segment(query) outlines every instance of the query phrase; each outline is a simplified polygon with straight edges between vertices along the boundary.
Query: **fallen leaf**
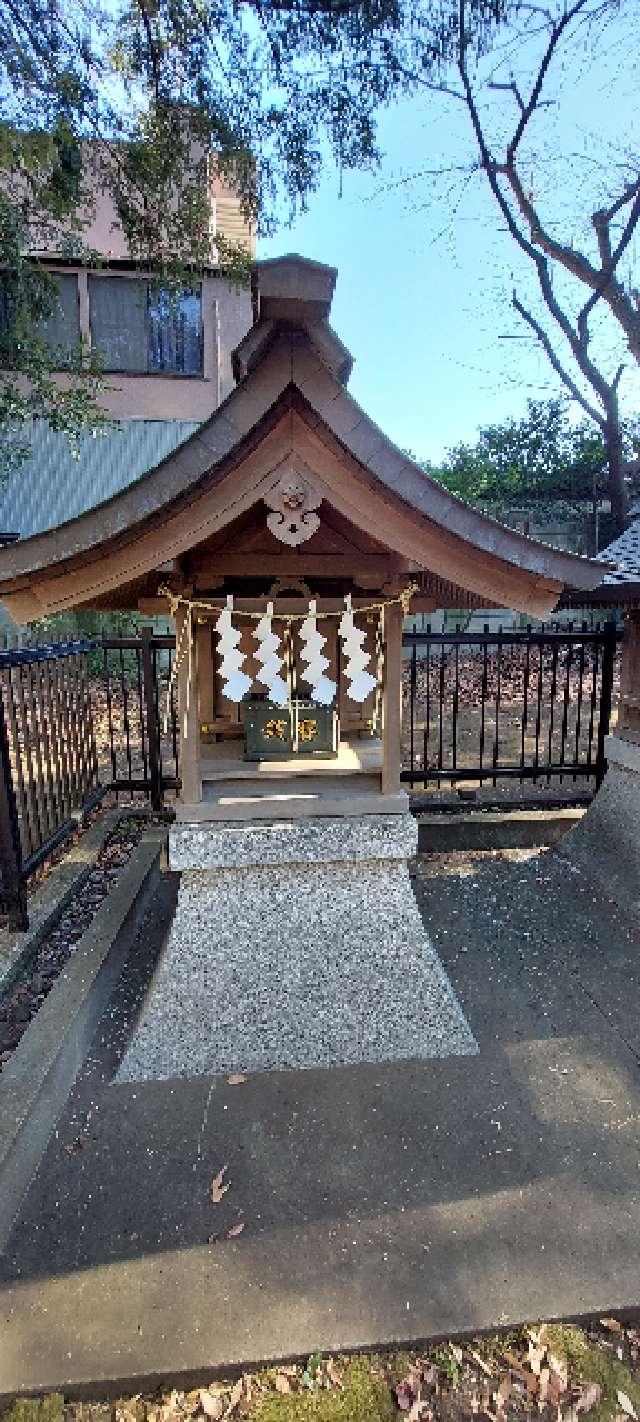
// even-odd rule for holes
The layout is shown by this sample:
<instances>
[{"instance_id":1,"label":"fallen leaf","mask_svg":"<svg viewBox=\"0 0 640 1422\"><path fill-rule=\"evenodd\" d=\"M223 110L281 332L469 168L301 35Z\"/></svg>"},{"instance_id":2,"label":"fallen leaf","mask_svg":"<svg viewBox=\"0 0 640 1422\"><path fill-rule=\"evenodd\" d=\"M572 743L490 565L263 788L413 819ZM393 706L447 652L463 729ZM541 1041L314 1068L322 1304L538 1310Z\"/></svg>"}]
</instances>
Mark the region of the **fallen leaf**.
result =
<instances>
[{"instance_id":1,"label":"fallen leaf","mask_svg":"<svg viewBox=\"0 0 640 1422\"><path fill-rule=\"evenodd\" d=\"M407 1382L400 1382L395 1389L396 1401L401 1411L405 1412L409 1412L413 1405L415 1399L413 1390Z\"/></svg>"},{"instance_id":2,"label":"fallen leaf","mask_svg":"<svg viewBox=\"0 0 640 1422\"><path fill-rule=\"evenodd\" d=\"M528 1340L528 1359L531 1370L536 1376L540 1375L542 1364L546 1356L547 1349L545 1344L540 1344L537 1338L530 1336Z\"/></svg>"},{"instance_id":3,"label":"fallen leaf","mask_svg":"<svg viewBox=\"0 0 640 1422\"><path fill-rule=\"evenodd\" d=\"M486 1376L491 1377L493 1376L493 1370L478 1352L472 1349L468 1348L467 1351L468 1356L480 1369Z\"/></svg>"},{"instance_id":4,"label":"fallen leaf","mask_svg":"<svg viewBox=\"0 0 640 1422\"><path fill-rule=\"evenodd\" d=\"M566 1390L568 1383L568 1371L566 1359L557 1356L549 1352L548 1357L548 1361L552 1376L555 1376L563 1391Z\"/></svg>"},{"instance_id":5,"label":"fallen leaf","mask_svg":"<svg viewBox=\"0 0 640 1422\"><path fill-rule=\"evenodd\" d=\"M637 1419L637 1413L630 1399L627 1394L621 1391L617 1391L617 1401L625 1414L633 1419Z\"/></svg>"},{"instance_id":6,"label":"fallen leaf","mask_svg":"<svg viewBox=\"0 0 640 1422\"><path fill-rule=\"evenodd\" d=\"M535 1394L538 1390L538 1379L530 1369L523 1366L519 1359L512 1353L508 1351L504 1351L503 1356L516 1376L521 1378L530 1393Z\"/></svg>"},{"instance_id":7,"label":"fallen leaf","mask_svg":"<svg viewBox=\"0 0 640 1422\"><path fill-rule=\"evenodd\" d=\"M332 1359L330 1357L327 1361L325 1369L327 1376L334 1387L340 1390L343 1389L342 1379L336 1370Z\"/></svg>"},{"instance_id":8,"label":"fallen leaf","mask_svg":"<svg viewBox=\"0 0 640 1422\"><path fill-rule=\"evenodd\" d=\"M236 1085L244 1083L247 1079L246 1075L239 1073L234 1073L227 1077L227 1084L232 1085Z\"/></svg>"},{"instance_id":9,"label":"fallen leaf","mask_svg":"<svg viewBox=\"0 0 640 1422\"><path fill-rule=\"evenodd\" d=\"M282 1373L277 1373L275 1379L274 1385L276 1391L281 1394L289 1394L291 1391L290 1383L287 1377Z\"/></svg>"},{"instance_id":10,"label":"fallen leaf","mask_svg":"<svg viewBox=\"0 0 640 1422\"><path fill-rule=\"evenodd\" d=\"M228 1240L237 1236L243 1231L245 1226L244 1222L239 1222L230 1228L227 1233Z\"/></svg>"},{"instance_id":11,"label":"fallen leaf","mask_svg":"<svg viewBox=\"0 0 640 1422\"><path fill-rule=\"evenodd\" d=\"M624 1331L623 1326L614 1318L607 1317L599 1319L600 1326L611 1332L622 1334Z\"/></svg>"},{"instance_id":12,"label":"fallen leaf","mask_svg":"<svg viewBox=\"0 0 640 1422\"><path fill-rule=\"evenodd\" d=\"M244 1387L243 1379L241 1378L233 1386L230 1393L226 1412L224 1414L225 1417L229 1416L235 1409L243 1397Z\"/></svg>"},{"instance_id":13,"label":"fallen leaf","mask_svg":"<svg viewBox=\"0 0 640 1422\"><path fill-rule=\"evenodd\" d=\"M213 1178L211 1184L211 1199L212 1203L219 1203L230 1187L230 1183L224 1183L224 1176L227 1168L225 1165Z\"/></svg>"},{"instance_id":14,"label":"fallen leaf","mask_svg":"<svg viewBox=\"0 0 640 1422\"><path fill-rule=\"evenodd\" d=\"M553 1367L549 1369L549 1375L547 1383L547 1395L552 1405L557 1407L566 1390L566 1377L561 1376Z\"/></svg>"},{"instance_id":15,"label":"fallen leaf","mask_svg":"<svg viewBox=\"0 0 640 1422\"><path fill-rule=\"evenodd\" d=\"M218 1422L223 1417L224 1411L224 1405L222 1397L213 1395L207 1390L201 1390L199 1395L201 1407L206 1416L214 1422Z\"/></svg>"},{"instance_id":16,"label":"fallen leaf","mask_svg":"<svg viewBox=\"0 0 640 1422\"><path fill-rule=\"evenodd\" d=\"M578 1413L584 1412L588 1412L600 1403L603 1391L602 1386L596 1382L591 1382L582 1386L575 1401L575 1408Z\"/></svg>"},{"instance_id":17,"label":"fallen leaf","mask_svg":"<svg viewBox=\"0 0 640 1422\"><path fill-rule=\"evenodd\" d=\"M512 1388L511 1380L508 1374L504 1374L501 1379L496 1390L495 1396L499 1409L501 1409L510 1396Z\"/></svg>"}]
</instances>

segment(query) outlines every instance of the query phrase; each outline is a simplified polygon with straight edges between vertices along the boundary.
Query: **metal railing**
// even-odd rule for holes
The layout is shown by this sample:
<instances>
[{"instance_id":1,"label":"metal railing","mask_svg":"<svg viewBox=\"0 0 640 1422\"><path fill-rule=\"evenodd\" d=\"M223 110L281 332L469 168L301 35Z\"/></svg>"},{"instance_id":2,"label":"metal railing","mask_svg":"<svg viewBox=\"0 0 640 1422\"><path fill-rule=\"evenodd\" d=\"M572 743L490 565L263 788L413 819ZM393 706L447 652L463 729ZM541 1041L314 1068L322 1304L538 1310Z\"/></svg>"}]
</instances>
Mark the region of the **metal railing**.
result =
<instances>
[{"instance_id":1,"label":"metal railing","mask_svg":"<svg viewBox=\"0 0 640 1422\"><path fill-rule=\"evenodd\" d=\"M605 772L605 737L609 729L617 648L623 636L613 620L595 629L572 624L513 632L486 628L481 632L408 631L403 637L405 659L403 682L404 717L402 777L412 788L492 784L504 781L542 783L592 780L597 788Z\"/></svg>"},{"instance_id":2,"label":"metal railing","mask_svg":"<svg viewBox=\"0 0 640 1422\"><path fill-rule=\"evenodd\" d=\"M100 644L102 660L99 674L94 678L94 702L99 720L99 741L103 754L101 770L113 790L148 793L152 809L162 809L164 792L179 787L178 722L175 689L170 680L175 650L175 636L155 634L151 627L143 627L139 637L104 637Z\"/></svg>"},{"instance_id":3,"label":"metal railing","mask_svg":"<svg viewBox=\"0 0 640 1422\"><path fill-rule=\"evenodd\" d=\"M75 812L87 807L99 790L98 764L87 662L93 645L88 641L76 640L33 647L25 646L0 650L0 891L12 924L20 927L26 918L25 881L76 827Z\"/></svg>"},{"instance_id":4,"label":"metal railing","mask_svg":"<svg viewBox=\"0 0 640 1422\"><path fill-rule=\"evenodd\" d=\"M178 788L178 722L174 690L169 682L176 637L156 634L147 626L138 637L81 639L35 646L23 645L0 650L0 900L11 927L27 927L26 882L76 830L79 822L107 791L144 793L154 810L162 809L165 791Z\"/></svg>"}]
</instances>

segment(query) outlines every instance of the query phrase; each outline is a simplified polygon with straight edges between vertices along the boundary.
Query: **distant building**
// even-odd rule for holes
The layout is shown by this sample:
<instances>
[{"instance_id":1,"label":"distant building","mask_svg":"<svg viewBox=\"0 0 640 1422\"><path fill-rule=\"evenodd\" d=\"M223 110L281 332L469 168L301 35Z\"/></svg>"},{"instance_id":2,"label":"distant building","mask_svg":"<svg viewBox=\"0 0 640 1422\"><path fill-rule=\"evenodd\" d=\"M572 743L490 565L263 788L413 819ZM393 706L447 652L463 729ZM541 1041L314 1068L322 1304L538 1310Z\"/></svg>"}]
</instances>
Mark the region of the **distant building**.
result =
<instances>
[{"instance_id":1,"label":"distant building","mask_svg":"<svg viewBox=\"0 0 640 1422\"><path fill-rule=\"evenodd\" d=\"M112 495L160 461L211 415L234 386L230 355L252 324L251 292L217 276L215 264L215 235L244 244L253 256L256 241L242 214L240 202L211 168L209 183L213 263L210 271L176 299L156 287L151 275L131 260L109 196L98 194L95 213L83 236L88 247L102 254L100 269L59 261L48 248L34 249L33 256L56 275L59 294L57 309L46 325L46 337L53 348L72 347L81 339L101 352L107 384L99 403L118 424L119 430L96 438L87 433L80 441L79 459L74 457L64 436L53 433L44 422L31 430L32 454L0 491L0 528L25 536L59 524Z\"/></svg>"}]
</instances>

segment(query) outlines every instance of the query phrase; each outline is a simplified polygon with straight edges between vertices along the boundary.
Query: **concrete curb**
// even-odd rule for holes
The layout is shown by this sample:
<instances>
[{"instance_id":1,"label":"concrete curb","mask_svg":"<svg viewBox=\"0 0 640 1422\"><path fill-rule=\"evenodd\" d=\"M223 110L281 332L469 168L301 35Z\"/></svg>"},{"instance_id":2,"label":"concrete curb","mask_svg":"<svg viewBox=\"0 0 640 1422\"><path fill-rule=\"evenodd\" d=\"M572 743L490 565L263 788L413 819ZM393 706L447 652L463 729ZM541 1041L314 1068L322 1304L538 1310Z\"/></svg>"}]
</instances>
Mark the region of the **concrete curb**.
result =
<instances>
[{"instance_id":1,"label":"concrete curb","mask_svg":"<svg viewBox=\"0 0 640 1422\"><path fill-rule=\"evenodd\" d=\"M167 831L154 826L135 848L120 879L101 905L0 1077L0 1250L4 1248L20 1203L41 1161L52 1132L74 1084L101 1015L124 964L132 936L147 911L160 877L160 863Z\"/></svg>"},{"instance_id":2,"label":"concrete curb","mask_svg":"<svg viewBox=\"0 0 640 1422\"><path fill-rule=\"evenodd\" d=\"M584 817L585 809L572 807L552 811L544 810L514 811L498 813L475 812L460 814L418 814L418 853L436 853L544 847L554 845Z\"/></svg>"},{"instance_id":3,"label":"concrete curb","mask_svg":"<svg viewBox=\"0 0 640 1422\"><path fill-rule=\"evenodd\" d=\"M0 937L0 991L4 991L34 955L44 938L55 925L72 899L87 879L107 841L121 820L130 817L130 812L121 807L109 810L83 834L81 840L66 852L64 858L51 872L43 884L29 900L30 927L25 931L1 932Z\"/></svg>"}]
</instances>

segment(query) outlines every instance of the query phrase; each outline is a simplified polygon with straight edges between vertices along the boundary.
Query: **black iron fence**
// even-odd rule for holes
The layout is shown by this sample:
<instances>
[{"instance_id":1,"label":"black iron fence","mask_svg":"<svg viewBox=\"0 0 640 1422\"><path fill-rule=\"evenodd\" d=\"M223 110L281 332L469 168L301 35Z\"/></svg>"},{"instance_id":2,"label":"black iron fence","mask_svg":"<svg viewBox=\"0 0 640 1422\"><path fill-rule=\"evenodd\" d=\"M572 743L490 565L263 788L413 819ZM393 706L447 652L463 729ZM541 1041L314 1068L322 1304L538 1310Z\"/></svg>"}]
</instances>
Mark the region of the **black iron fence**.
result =
<instances>
[{"instance_id":1,"label":"black iron fence","mask_svg":"<svg viewBox=\"0 0 640 1422\"><path fill-rule=\"evenodd\" d=\"M0 902L11 927L27 927L26 885L29 878L75 831L79 822L108 790L143 793L156 811L162 807L165 791L178 787L178 720L171 671L176 637L158 635L144 627L140 636L68 641L35 646L23 645L0 649Z\"/></svg>"},{"instance_id":2,"label":"black iron fence","mask_svg":"<svg viewBox=\"0 0 640 1422\"><path fill-rule=\"evenodd\" d=\"M98 765L88 668L92 643L78 640L35 647L24 646L0 650L0 857L1 893L12 923L19 927L26 918L25 881L75 827L74 812L89 802L99 789Z\"/></svg>"},{"instance_id":3,"label":"black iron fence","mask_svg":"<svg viewBox=\"0 0 640 1422\"><path fill-rule=\"evenodd\" d=\"M26 927L26 881L76 828L79 819L107 790L146 796L155 810L162 809L166 792L179 789L179 723L171 675L176 637L156 634L147 626L140 635L0 649L0 899L12 925ZM620 633L613 622L597 628L564 626L521 631L405 632L403 779L415 790L446 786L577 781L599 785L605 770L604 742L609 727Z\"/></svg>"},{"instance_id":4,"label":"black iron fence","mask_svg":"<svg viewBox=\"0 0 640 1422\"><path fill-rule=\"evenodd\" d=\"M516 632L486 627L480 632L409 631L404 634L404 685L403 780L413 788L497 785L499 781L542 783L573 781L600 783L605 770L605 737L609 729L617 652L623 634L612 620L599 627L560 625Z\"/></svg>"},{"instance_id":5,"label":"black iron fence","mask_svg":"<svg viewBox=\"0 0 640 1422\"><path fill-rule=\"evenodd\" d=\"M150 627L145 627L139 637L103 638L100 645L101 663L99 674L94 678L94 703L98 726L98 740L102 750L101 774L112 789L121 792L141 792L148 794L153 810L162 808L165 791L179 787L178 721L175 688L171 682L171 671L175 654L175 635L155 635Z\"/></svg>"}]
</instances>

